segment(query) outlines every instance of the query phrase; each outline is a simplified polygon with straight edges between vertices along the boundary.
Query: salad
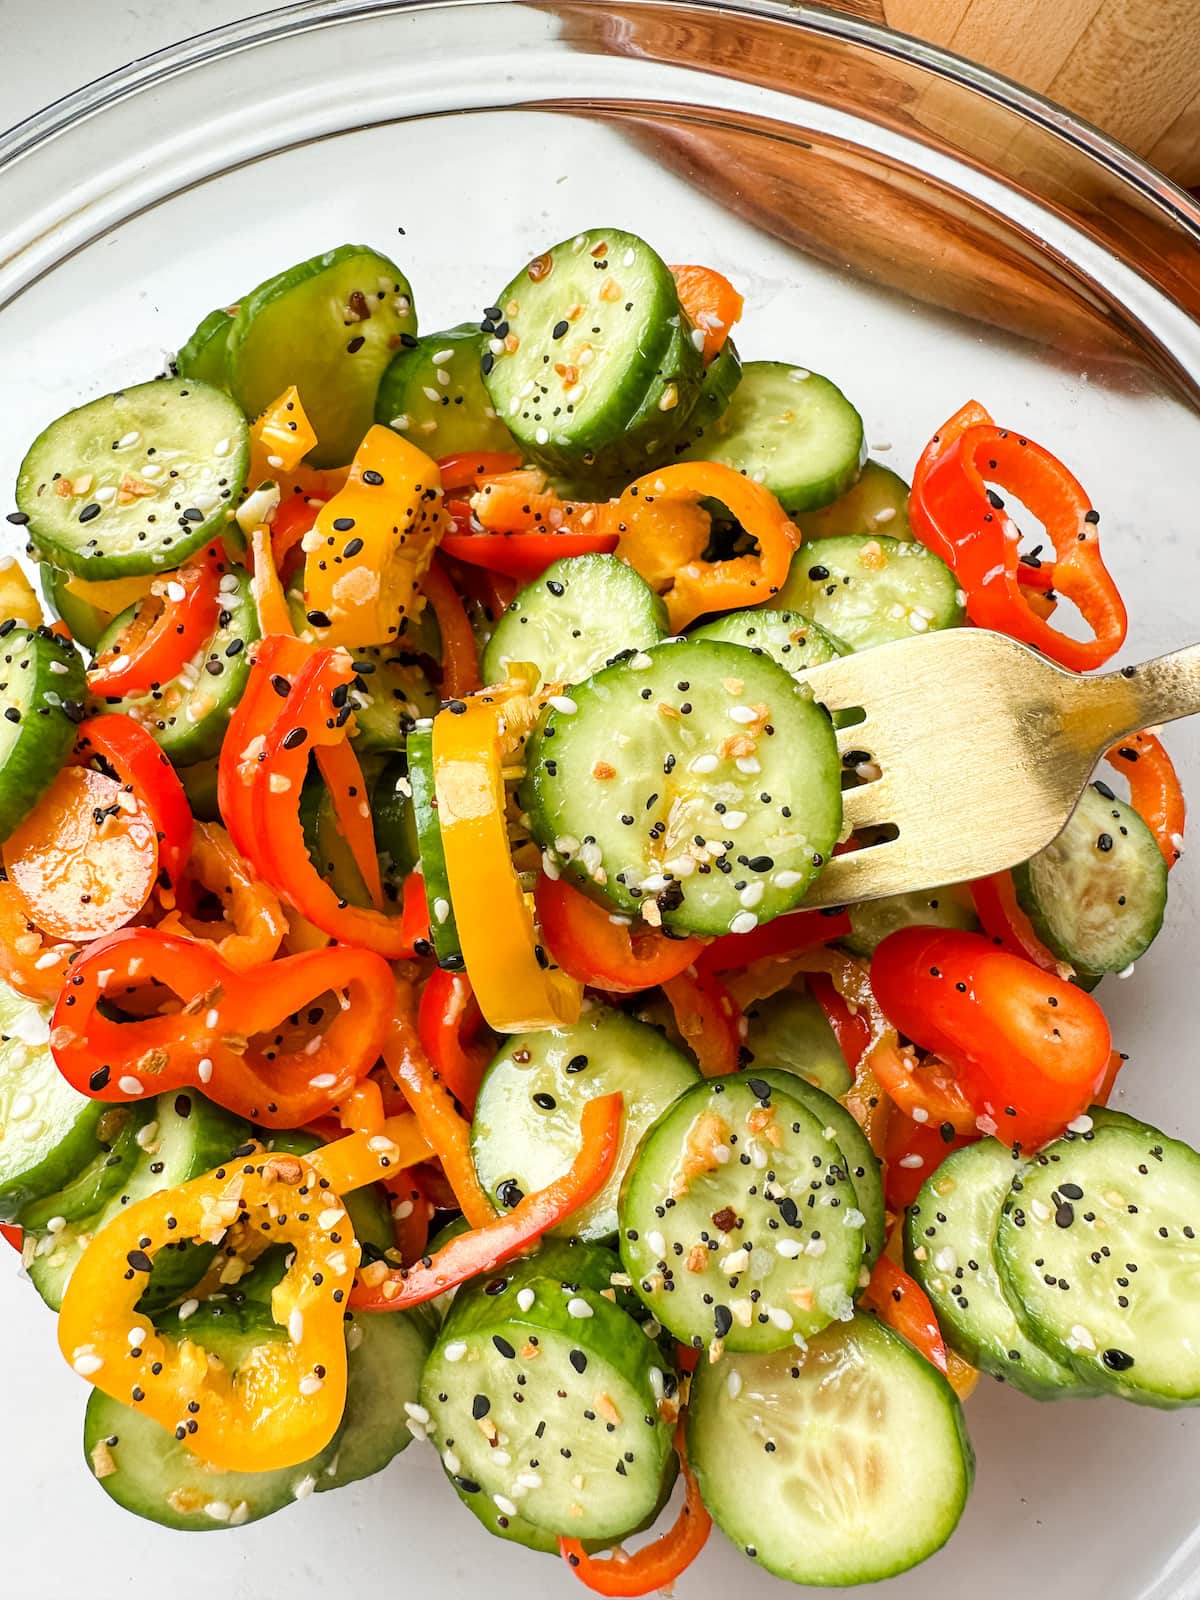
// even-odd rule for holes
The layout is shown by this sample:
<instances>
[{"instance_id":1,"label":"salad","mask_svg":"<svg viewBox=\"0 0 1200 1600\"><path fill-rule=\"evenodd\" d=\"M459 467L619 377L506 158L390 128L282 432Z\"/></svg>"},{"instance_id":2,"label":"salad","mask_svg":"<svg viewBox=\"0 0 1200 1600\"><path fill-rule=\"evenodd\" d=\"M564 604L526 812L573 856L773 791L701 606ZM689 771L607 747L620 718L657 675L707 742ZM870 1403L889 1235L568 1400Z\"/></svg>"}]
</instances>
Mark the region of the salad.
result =
<instances>
[{"instance_id":1,"label":"salad","mask_svg":"<svg viewBox=\"0 0 1200 1600\"><path fill-rule=\"evenodd\" d=\"M88 1396L84 1455L99 1486L122 1509L182 1531L236 1527L378 1471L415 1439L437 1451L453 1494L494 1535L554 1557L595 1593L639 1596L668 1585L701 1553L713 1523L754 1562L802 1585L864 1584L909 1569L946 1543L964 1510L974 1470L963 1405L982 1373L1043 1400L1107 1395L1162 1408L1200 1401L1194 1286L1200 1261L1200 1154L1107 1103L1123 1061L1093 990L1106 974L1126 975L1160 930L1185 810L1172 763L1151 730L1122 743L1084 797L1058 840L1012 873L882 901L812 911L804 901L833 853L878 842L843 826L842 793L878 777L869 724L829 715L805 681L814 665L915 633L973 624L1009 632L1077 671L1102 666L1124 642L1126 612L1099 550L1098 515L1065 464L970 401L932 436L908 483L866 455L861 417L835 383L787 360L743 360L732 336L743 298L716 270L668 266L644 239L601 227L546 249L460 327L424 333L403 271L374 249L349 244L284 271L203 320L166 374L89 402L46 426L23 458L12 514L43 592L12 559L0 574L0 1218ZM1005 493L1044 524L1043 545L1024 552ZM1088 637L1059 628L1059 601L1074 602Z\"/></svg>"}]
</instances>

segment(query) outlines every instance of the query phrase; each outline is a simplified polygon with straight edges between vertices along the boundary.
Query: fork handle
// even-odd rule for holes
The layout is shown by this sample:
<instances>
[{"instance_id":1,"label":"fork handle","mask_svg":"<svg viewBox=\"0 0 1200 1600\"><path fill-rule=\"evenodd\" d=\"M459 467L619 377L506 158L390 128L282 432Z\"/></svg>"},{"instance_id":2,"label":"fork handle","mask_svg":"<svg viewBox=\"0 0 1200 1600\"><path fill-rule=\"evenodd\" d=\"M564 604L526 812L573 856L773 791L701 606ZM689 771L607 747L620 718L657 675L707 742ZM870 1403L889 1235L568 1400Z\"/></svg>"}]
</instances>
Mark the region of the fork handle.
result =
<instances>
[{"instance_id":1,"label":"fork handle","mask_svg":"<svg viewBox=\"0 0 1200 1600\"><path fill-rule=\"evenodd\" d=\"M1200 643L1182 649L1092 681L1097 691L1088 710L1088 735L1097 754L1124 735L1146 727L1200 713Z\"/></svg>"}]
</instances>

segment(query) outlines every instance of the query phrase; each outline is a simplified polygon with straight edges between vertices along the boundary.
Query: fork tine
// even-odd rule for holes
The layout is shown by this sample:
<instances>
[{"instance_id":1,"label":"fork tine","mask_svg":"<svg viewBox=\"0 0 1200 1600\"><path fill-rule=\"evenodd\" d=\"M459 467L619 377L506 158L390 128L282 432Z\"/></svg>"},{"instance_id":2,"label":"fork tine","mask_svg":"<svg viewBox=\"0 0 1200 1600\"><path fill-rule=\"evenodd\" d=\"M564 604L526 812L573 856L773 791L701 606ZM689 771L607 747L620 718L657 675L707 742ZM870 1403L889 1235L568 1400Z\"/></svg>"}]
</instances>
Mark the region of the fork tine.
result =
<instances>
[{"instance_id":1,"label":"fork tine","mask_svg":"<svg viewBox=\"0 0 1200 1600\"><path fill-rule=\"evenodd\" d=\"M843 824L852 830L875 824L881 824L891 820L891 809L894 798L893 787L886 777L848 790L843 792Z\"/></svg>"}]
</instances>

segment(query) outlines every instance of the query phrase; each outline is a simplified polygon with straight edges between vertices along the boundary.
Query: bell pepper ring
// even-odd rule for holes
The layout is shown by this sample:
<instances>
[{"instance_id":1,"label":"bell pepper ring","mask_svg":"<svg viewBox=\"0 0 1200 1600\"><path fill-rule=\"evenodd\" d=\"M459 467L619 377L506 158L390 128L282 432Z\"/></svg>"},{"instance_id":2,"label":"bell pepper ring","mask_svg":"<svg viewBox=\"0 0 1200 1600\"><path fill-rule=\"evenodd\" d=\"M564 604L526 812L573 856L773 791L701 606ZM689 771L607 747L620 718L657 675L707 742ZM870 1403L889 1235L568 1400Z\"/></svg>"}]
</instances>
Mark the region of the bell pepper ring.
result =
<instances>
[{"instance_id":1,"label":"bell pepper ring","mask_svg":"<svg viewBox=\"0 0 1200 1600\"><path fill-rule=\"evenodd\" d=\"M445 698L457 698L475 692L481 684L477 641L462 600L436 558L424 573L421 583L422 590L435 614L442 640L442 690Z\"/></svg>"},{"instance_id":2,"label":"bell pepper ring","mask_svg":"<svg viewBox=\"0 0 1200 1600\"><path fill-rule=\"evenodd\" d=\"M695 938L673 939L655 929L615 922L610 912L561 879L542 873L535 886L535 907L543 942L564 972L582 983L613 993L635 993L658 986L679 974L700 958L704 942Z\"/></svg>"},{"instance_id":3,"label":"bell pepper ring","mask_svg":"<svg viewBox=\"0 0 1200 1600\"><path fill-rule=\"evenodd\" d=\"M715 974L743 969L755 962L768 958L785 959L849 936L852 931L851 919L845 909L835 909L830 912L803 911L787 913L744 934L724 934L711 941L699 956L697 964L701 970Z\"/></svg>"},{"instance_id":4,"label":"bell pepper ring","mask_svg":"<svg viewBox=\"0 0 1200 1600\"><path fill-rule=\"evenodd\" d=\"M694 326L702 332L704 340L703 354L706 366L724 346L734 325L740 320L744 306L744 299L725 276L711 268L694 265L678 265L671 268L683 311Z\"/></svg>"},{"instance_id":5,"label":"bell pepper ring","mask_svg":"<svg viewBox=\"0 0 1200 1600\"><path fill-rule=\"evenodd\" d=\"M313 647L288 634L263 637L252 649L249 677L241 698L232 715L223 740L218 763L218 805L223 822L237 851L250 860L256 822L253 813L254 778L265 751L266 735L271 730L298 674L314 654Z\"/></svg>"},{"instance_id":6,"label":"bell pepper ring","mask_svg":"<svg viewBox=\"0 0 1200 1600\"><path fill-rule=\"evenodd\" d=\"M910 519L918 538L951 566L965 594L968 617L974 624L1002 632L1033 646L1066 668L1080 673L1102 666L1123 644L1128 626L1125 606L1100 554L1097 529L1099 517L1080 484L1063 464L1037 442L995 425L979 403L971 401L936 433L919 460L910 496ZM1042 523L1055 548L1054 582L1059 592L1075 603L1094 635L1090 641L1075 640L1055 629L1031 607L1028 588L1021 585L1019 531L1004 513L1004 500L989 487L989 479L1015 495Z\"/></svg>"},{"instance_id":7,"label":"bell pepper ring","mask_svg":"<svg viewBox=\"0 0 1200 1600\"><path fill-rule=\"evenodd\" d=\"M613 1169L620 1143L623 1097L617 1092L587 1101L581 1112L581 1149L566 1173L542 1189L525 1196L512 1211L492 1218L485 1226L453 1238L428 1261L409 1268L390 1269L381 1261L362 1269L350 1301L356 1309L379 1312L419 1305L475 1276L495 1269L524 1251L553 1226L596 1197Z\"/></svg>"},{"instance_id":8,"label":"bell pepper ring","mask_svg":"<svg viewBox=\"0 0 1200 1600\"><path fill-rule=\"evenodd\" d=\"M1182 788L1172 761L1157 735L1144 731L1131 736L1107 752L1106 759L1113 768L1125 776L1129 783L1131 803L1153 833L1170 871L1182 854L1186 809Z\"/></svg>"},{"instance_id":9,"label":"bell pepper ring","mask_svg":"<svg viewBox=\"0 0 1200 1600\"><path fill-rule=\"evenodd\" d=\"M392 1013L393 983L388 964L372 952L336 946L286 957L242 973L224 962L210 943L135 927L94 942L76 961L52 1015L50 1045L60 1072L79 1092L114 1104L191 1086L232 1112L272 1128L291 1128L307 1123L337 1104L374 1065L385 1041ZM122 987L143 984L152 979L180 1000L180 1010L121 1022L102 1014L101 1000L118 1000ZM290 1030L287 1019L319 1006L322 1016ZM335 997L331 1008L322 1002L329 993Z\"/></svg>"},{"instance_id":10,"label":"bell pepper ring","mask_svg":"<svg viewBox=\"0 0 1200 1600\"><path fill-rule=\"evenodd\" d=\"M915 1280L887 1255L883 1253L875 1263L864 1296L865 1302L874 1309L881 1320L898 1332L922 1355L944 1375L948 1373L947 1349L930 1301Z\"/></svg>"},{"instance_id":11,"label":"bell pepper ring","mask_svg":"<svg viewBox=\"0 0 1200 1600\"><path fill-rule=\"evenodd\" d=\"M375 424L369 429L355 455L344 487L318 509L313 529L305 536L304 601L308 626L320 644L356 647L386 643L395 638L406 615L417 615L424 604L420 584L449 521L442 506L442 485L436 462L389 428Z\"/></svg>"},{"instance_id":12,"label":"bell pepper ring","mask_svg":"<svg viewBox=\"0 0 1200 1600\"><path fill-rule=\"evenodd\" d=\"M661 989L672 1009L678 1030L697 1058L702 1072L706 1077L722 1076L735 1071L739 1065L741 1053L740 1013L730 993L717 977L700 969L689 969L664 982Z\"/></svg>"},{"instance_id":13,"label":"bell pepper ring","mask_svg":"<svg viewBox=\"0 0 1200 1600\"><path fill-rule=\"evenodd\" d=\"M94 695L110 697L144 693L171 680L204 645L217 625L220 579L224 570L219 544L215 542L185 566L154 581L148 594L139 602L134 617L110 647L96 657L88 674L89 688Z\"/></svg>"},{"instance_id":14,"label":"bell pepper ring","mask_svg":"<svg viewBox=\"0 0 1200 1600\"><path fill-rule=\"evenodd\" d=\"M106 1393L159 1423L196 1456L217 1471L242 1472L273 1470L307 1461L327 1445L341 1422L346 1396L345 1308L361 1252L340 1195L378 1175L380 1163L367 1138L358 1135L309 1156L267 1155L253 1141L234 1152L225 1167L130 1205L101 1229L77 1264L65 1293L58 1326L59 1347L75 1372ZM199 1342L161 1334L137 1308L158 1251L187 1239L219 1243L238 1227L292 1247L289 1268L272 1295L271 1314L289 1335L260 1345L232 1372L213 1362Z\"/></svg>"},{"instance_id":15,"label":"bell pepper ring","mask_svg":"<svg viewBox=\"0 0 1200 1600\"><path fill-rule=\"evenodd\" d=\"M72 762L83 766L99 763L102 770L122 784L129 784L147 809L155 825L159 843L159 867L169 884L176 884L182 876L191 851L194 822L185 790L168 757L144 728L127 715L108 713L86 719L78 726Z\"/></svg>"},{"instance_id":16,"label":"bell pepper ring","mask_svg":"<svg viewBox=\"0 0 1200 1600\"><path fill-rule=\"evenodd\" d=\"M473 700L454 702L434 719L432 740L435 789L447 874L464 959L482 1015L493 1029L501 1033L560 1026L578 1019L583 986L560 969L543 966L531 912L513 863L506 827L501 725L505 717L505 705Z\"/></svg>"},{"instance_id":17,"label":"bell pepper ring","mask_svg":"<svg viewBox=\"0 0 1200 1600\"><path fill-rule=\"evenodd\" d=\"M220 902L224 918L218 923L201 921L174 908L158 921L157 930L212 941L219 957L240 972L267 963L275 956L287 931L287 922L276 894L250 872L224 829L215 822L195 823L183 888L198 884Z\"/></svg>"},{"instance_id":18,"label":"bell pepper ring","mask_svg":"<svg viewBox=\"0 0 1200 1600\"><path fill-rule=\"evenodd\" d=\"M482 1077L494 1054L494 1047L469 982L464 974L435 969L425 984L418 1009L418 1029L422 1045L432 1065L467 1113L472 1114Z\"/></svg>"}]
</instances>

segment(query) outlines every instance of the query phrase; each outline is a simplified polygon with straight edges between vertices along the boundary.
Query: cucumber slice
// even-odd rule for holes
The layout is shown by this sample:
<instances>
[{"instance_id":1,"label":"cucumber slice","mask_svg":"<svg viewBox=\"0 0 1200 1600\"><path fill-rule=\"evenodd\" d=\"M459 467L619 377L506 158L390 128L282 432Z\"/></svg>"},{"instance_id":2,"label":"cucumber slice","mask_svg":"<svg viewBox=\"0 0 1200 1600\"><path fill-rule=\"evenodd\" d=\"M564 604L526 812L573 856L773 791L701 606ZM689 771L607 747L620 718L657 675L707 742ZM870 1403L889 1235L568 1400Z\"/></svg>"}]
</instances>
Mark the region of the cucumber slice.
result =
<instances>
[{"instance_id":1,"label":"cucumber slice","mask_svg":"<svg viewBox=\"0 0 1200 1600\"><path fill-rule=\"evenodd\" d=\"M26 1235L35 1240L27 1269L34 1286L51 1309L59 1310L69 1278L83 1249L110 1218L131 1203L187 1181L218 1166L246 1138L247 1125L192 1090L155 1097L150 1122L140 1129L138 1158L119 1191L88 1216L83 1216L54 1231ZM185 1241L181 1246L168 1246L155 1257L150 1283L138 1307L152 1316L201 1279L214 1253L214 1247Z\"/></svg>"},{"instance_id":2,"label":"cucumber slice","mask_svg":"<svg viewBox=\"0 0 1200 1600\"><path fill-rule=\"evenodd\" d=\"M60 1074L49 1049L49 1028L46 1011L0 980L0 1221L21 1222L34 1203L72 1180L88 1165L97 1151L101 1119L107 1107L78 1093Z\"/></svg>"},{"instance_id":3,"label":"cucumber slice","mask_svg":"<svg viewBox=\"0 0 1200 1600\"><path fill-rule=\"evenodd\" d=\"M743 368L740 356L732 339L728 340L706 368L698 397L680 432L673 449L673 455L681 455L693 441L700 437L705 428L722 416L730 405L742 378Z\"/></svg>"},{"instance_id":4,"label":"cucumber slice","mask_svg":"<svg viewBox=\"0 0 1200 1600\"><path fill-rule=\"evenodd\" d=\"M376 842L385 879L400 884L419 863L419 846L411 786L407 773L407 758L402 755L390 757L375 781L371 794L371 806Z\"/></svg>"},{"instance_id":5,"label":"cucumber slice","mask_svg":"<svg viewBox=\"0 0 1200 1600\"><path fill-rule=\"evenodd\" d=\"M870 1316L859 1314L818 1334L806 1350L727 1356L712 1366L701 1361L693 1378L688 1420L688 1452L706 1504L725 1536L768 1571L798 1584L840 1586L878 1581L913 1567L945 1544L962 1516L973 1478L973 1457L959 1402L947 1380L903 1339Z\"/></svg>"},{"instance_id":6,"label":"cucumber slice","mask_svg":"<svg viewBox=\"0 0 1200 1600\"><path fill-rule=\"evenodd\" d=\"M519 793L536 842L556 855L569 879L627 914L640 912L674 930L704 935L746 930L795 906L833 848L841 823L840 765L829 717L772 661L730 644L686 641L665 643L601 670L552 706L526 745L527 776Z\"/></svg>"},{"instance_id":7,"label":"cucumber slice","mask_svg":"<svg viewBox=\"0 0 1200 1600\"><path fill-rule=\"evenodd\" d=\"M691 631L690 639L709 639L738 645L769 656L797 679L808 668L820 665L847 653L840 641L808 618L795 611L763 609L731 612Z\"/></svg>"},{"instance_id":8,"label":"cucumber slice","mask_svg":"<svg viewBox=\"0 0 1200 1600\"><path fill-rule=\"evenodd\" d=\"M835 1098L846 1092L853 1084L853 1076L823 1009L811 995L788 988L746 1007L745 1015L748 1025L744 1043L749 1059L745 1065L755 1068L775 1068L798 1075Z\"/></svg>"},{"instance_id":9,"label":"cucumber slice","mask_svg":"<svg viewBox=\"0 0 1200 1600\"><path fill-rule=\"evenodd\" d=\"M865 1221L839 1151L821 1120L794 1098L750 1073L699 1084L676 1101L647 1132L626 1178L620 1201L620 1252L634 1286L655 1317L679 1339L701 1349L762 1350L791 1346L849 1311L863 1263Z\"/></svg>"},{"instance_id":10,"label":"cucumber slice","mask_svg":"<svg viewBox=\"0 0 1200 1600\"><path fill-rule=\"evenodd\" d=\"M249 436L245 419L229 396L203 382L173 378L150 381L95 400L53 421L32 444L19 469L16 494L37 557L87 579L117 578L176 568L227 528L231 508L244 486L249 463Z\"/></svg>"},{"instance_id":11,"label":"cucumber slice","mask_svg":"<svg viewBox=\"0 0 1200 1600\"><path fill-rule=\"evenodd\" d=\"M1122 970L1142 956L1161 929L1167 900L1167 866L1154 837L1138 813L1117 798L1107 785L1099 782L1085 789L1069 821L1054 842L1013 871L1019 904L1029 916L1039 937L1059 958L1089 977Z\"/></svg>"},{"instance_id":12,"label":"cucumber slice","mask_svg":"<svg viewBox=\"0 0 1200 1600\"><path fill-rule=\"evenodd\" d=\"M830 1094L808 1081L804 1075L756 1064L750 1071L756 1085L762 1084L797 1101L818 1120L826 1137L831 1137L841 1155L841 1162L854 1192L856 1205L863 1216L864 1263L868 1266L882 1253L886 1239L885 1202L880 1164L859 1124L849 1110Z\"/></svg>"},{"instance_id":13,"label":"cucumber slice","mask_svg":"<svg viewBox=\"0 0 1200 1600\"><path fill-rule=\"evenodd\" d=\"M35 1233L50 1231L50 1224L58 1219L66 1223L94 1215L125 1185L137 1162L141 1149L139 1137L151 1118L152 1102L140 1102L127 1105L109 1105L95 1126L96 1152L86 1166L59 1190L25 1208L20 1217L24 1230Z\"/></svg>"},{"instance_id":14,"label":"cucumber slice","mask_svg":"<svg viewBox=\"0 0 1200 1600\"><path fill-rule=\"evenodd\" d=\"M65 623L74 642L89 652L95 651L101 638L110 625L110 616L70 590L68 586L72 575L46 563L39 563L40 583L44 600L51 615Z\"/></svg>"},{"instance_id":15,"label":"cucumber slice","mask_svg":"<svg viewBox=\"0 0 1200 1600\"><path fill-rule=\"evenodd\" d=\"M58 773L72 747L86 686L82 659L69 643L42 626L32 631L9 622L0 622L0 785L0 842L8 838L33 808Z\"/></svg>"},{"instance_id":16,"label":"cucumber slice","mask_svg":"<svg viewBox=\"0 0 1200 1600\"><path fill-rule=\"evenodd\" d=\"M392 261L367 247L347 244L298 264L262 283L242 300L229 335L228 369L231 392L248 417L256 417L290 385L295 385L319 441L306 459L315 467L337 466L349 461L373 421L379 384L398 344L411 346L417 325L409 281Z\"/></svg>"},{"instance_id":17,"label":"cucumber slice","mask_svg":"<svg viewBox=\"0 0 1200 1600\"><path fill-rule=\"evenodd\" d=\"M175 370L178 376L201 381L218 388L228 388L228 345L236 311L222 308L210 312L197 327L189 339L179 350L175 359Z\"/></svg>"},{"instance_id":18,"label":"cucumber slice","mask_svg":"<svg viewBox=\"0 0 1200 1600\"><path fill-rule=\"evenodd\" d=\"M826 538L817 546L802 545L793 558L787 579L774 602L776 606L797 609L814 618L853 652L932 630L962 625L965 614L963 596L949 567L923 545L880 536L848 536Z\"/></svg>"},{"instance_id":19,"label":"cucumber slice","mask_svg":"<svg viewBox=\"0 0 1200 1600\"><path fill-rule=\"evenodd\" d=\"M191 811L197 820L221 822L217 795L218 789L218 762L215 757L179 768L178 775L185 791Z\"/></svg>"},{"instance_id":20,"label":"cucumber slice","mask_svg":"<svg viewBox=\"0 0 1200 1600\"><path fill-rule=\"evenodd\" d=\"M728 465L767 487L790 513L826 505L845 493L857 479L865 456L862 419L839 389L830 380L785 362L756 361L745 363L737 390L724 412L703 430L684 455L687 459L713 461Z\"/></svg>"},{"instance_id":21,"label":"cucumber slice","mask_svg":"<svg viewBox=\"0 0 1200 1600\"><path fill-rule=\"evenodd\" d=\"M948 1155L928 1178L906 1216L905 1253L907 1267L929 1297L941 1329L955 1350L976 1366L1036 1398L1051 1399L1094 1393L1069 1366L1062 1365L1024 1333L1002 1287L993 1260L993 1243L1002 1205L1023 1165L1007 1146L987 1137Z\"/></svg>"},{"instance_id":22,"label":"cucumber slice","mask_svg":"<svg viewBox=\"0 0 1200 1600\"><path fill-rule=\"evenodd\" d=\"M642 1135L654 1120L699 1078L694 1065L651 1027L610 1007L593 1005L573 1026L511 1036L488 1068L478 1095L472 1131L472 1148L479 1181L501 1208L561 1177L580 1150L579 1124L582 1107L590 1099L619 1090L624 1096L621 1148L610 1179L596 1197L553 1230L595 1240L614 1234L617 1226L617 1199L621 1181Z\"/></svg>"},{"instance_id":23,"label":"cucumber slice","mask_svg":"<svg viewBox=\"0 0 1200 1600\"><path fill-rule=\"evenodd\" d=\"M484 320L483 377L494 407L526 453L552 470L570 473L584 467L603 474L637 450L642 441L629 427L660 376L660 368L680 330L681 310L673 276L664 262L642 239L618 229L591 229L561 243L536 258L506 286ZM646 428L656 432L667 412L656 409ZM701 357L692 345L699 390Z\"/></svg>"},{"instance_id":24,"label":"cucumber slice","mask_svg":"<svg viewBox=\"0 0 1200 1600\"><path fill-rule=\"evenodd\" d=\"M668 633L665 605L633 568L613 555L591 554L555 560L538 579L519 591L499 621L482 655L482 678L487 683L502 682L509 662L533 662L539 667L544 682L578 683L620 655L654 646Z\"/></svg>"},{"instance_id":25,"label":"cucumber slice","mask_svg":"<svg viewBox=\"0 0 1200 1600\"><path fill-rule=\"evenodd\" d=\"M144 696L93 699L92 711L114 710L129 715L151 734L173 763L179 768L217 756L231 715L244 691L250 670L247 647L260 637L257 611L248 574L233 568L223 576L217 627L200 652L177 676ZM136 614L133 607L115 619L99 641L98 652L107 650Z\"/></svg>"},{"instance_id":26,"label":"cucumber slice","mask_svg":"<svg viewBox=\"0 0 1200 1600\"><path fill-rule=\"evenodd\" d=\"M899 929L915 925L977 931L979 925L969 889L960 883L930 890L884 897L876 900L856 903L847 907L853 931L841 941L845 947L860 956L869 957L884 938Z\"/></svg>"},{"instance_id":27,"label":"cucumber slice","mask_svg":"<svg viewBox=\"0 0 1200 1600\"><path fill-rule=\"evenodd\" d=\"M895 472L868 458L856 483L841 497L827 506L807 512L802 519L804 537L810 539L841 535L884 534L902 540L913 538L908 514L909 486Z\"/></svg>"},{"instance_id":28,"label":"cucumber slice","mask_svg":"<svg viewBox=\"0 0 1200 1600\"><path fill-rule=\"evenodd\" d=\"M691 417L703 391L705 374L702 356L703 335L699 333L681 308L673 323L671 339L639 406L627 426L625 441L612 451L612 466L625 477L642 475L663 462L671 453L680 430L681 419Z\"/></svg>"},{"instance_id":29,"label":"cucumber slice","mask_svg":"<svg viewBox=\"0 0 1200 1600\"><path fill-rule=\"evenodd\" d=\"M457 1298L424 1372L421 1401L431 1416L429 1430L456 1485L469 1494L487 1493L501 1514L521 1516L544 1531L597 1539L617 1539L640 1522L657 1504L670 1445L670 1431L658 1414L656 1399L657 1348L617 1306L586 1285L570 1287L551 1277L533 1277L497 1306L485 1295Z\"/></svg>"},{"instance_id":30,"label":"cucumber slice","mask_svg":"<svg viewBox=\"0 0 1200 1600\"><path fill-rule=\"evenodd\" d=\"M346 1403L341 1426L326 1454L316 1482L317 1493L339 1488L380 1472L424 1430L415 1418L423 1369L434 1339L426 1319L412 1314L390 1312L379 1316L351 1316L346 1323L348 1362Z\"/></svg>"},{"instance_id":31,"label":"cucumber slice","mask_svg":"<svg viewBox=\"0 0 1200 1600\"><path fill-rule=\"evenodd\" d=\"M440 704L439 695L403 639L400 645L393 644L368 647L355 651L355 665L361 676L350 699L355 713L355 747L359 754L403 749L407 735L418 719L435 716Z\"/></svg>"},{"instance_id":32,"label":"cucumber slice","mask_svg":"<svg viewBox=\"0 0 1200 1600\"><path fill-rule=\"evenodd\" d=\"M464 961L451 902L445 856L437 814L437 804L434 785L431 727L418 727L407 739L408 780L410 785L419 849L419 860L430 916L430 936L438 965L452 971L463 971Z\"/></svg>"},{"instance_id":33,"label":"cucumber slice","mask_svg":"<svg viewBox=\"0 0 1200 1600\"><path fill-rule=\"evenodd\" d=\"M381 380L375 407L375 422L390 426L436 459L479 451L511 452L516 448L514 438L498 416L484 384L480 365L484 341L478 324L462 324L454 328L420 338L413 347L396 353Z\"/></svg>"},{"instance_id":34,"label":"cucumber slice","mask_svg":"<svg viewBox=\"0 0 1200 1600\"><path fill-rule=\"evenodd\" d=\"M1197 1284L1200 1280L1200 1153L1148 1126L1095 1108L1084 1131L1072 1131L1045 1148L1014 1183L1000 1215L994 1256L1003 1288L1032 1339L1097 1387L1141 1404L1170 1408L1200 1402L1200 1342L1195 1338Z\"/></svg>"}]
</instances>

